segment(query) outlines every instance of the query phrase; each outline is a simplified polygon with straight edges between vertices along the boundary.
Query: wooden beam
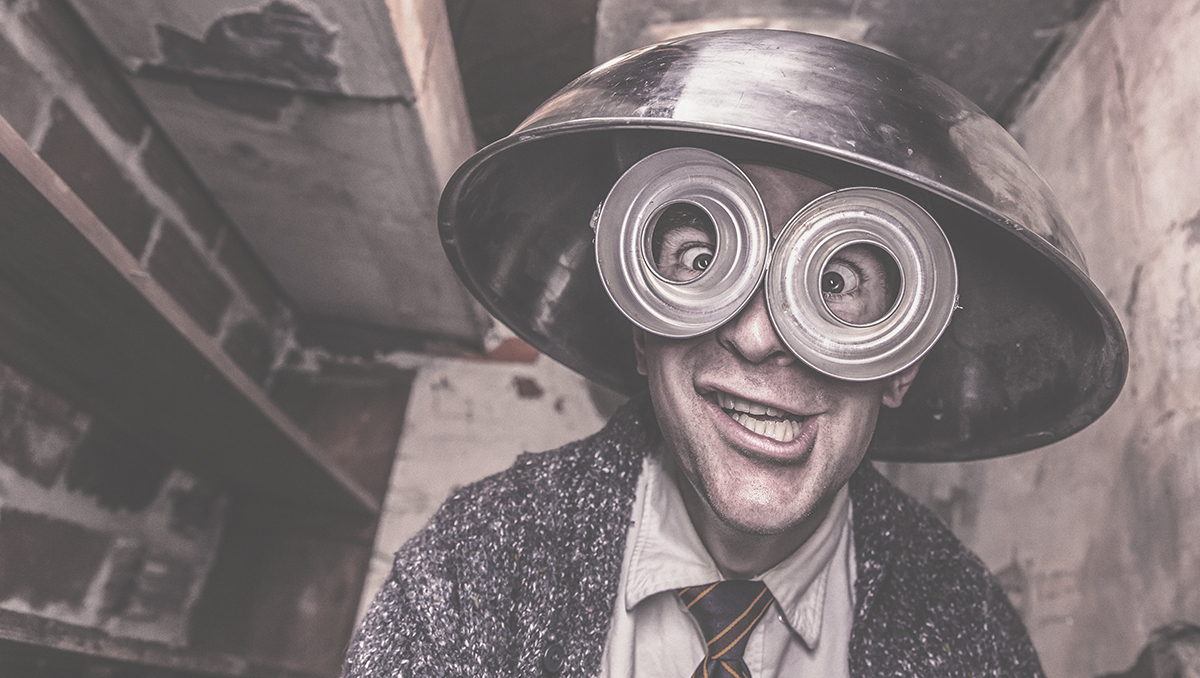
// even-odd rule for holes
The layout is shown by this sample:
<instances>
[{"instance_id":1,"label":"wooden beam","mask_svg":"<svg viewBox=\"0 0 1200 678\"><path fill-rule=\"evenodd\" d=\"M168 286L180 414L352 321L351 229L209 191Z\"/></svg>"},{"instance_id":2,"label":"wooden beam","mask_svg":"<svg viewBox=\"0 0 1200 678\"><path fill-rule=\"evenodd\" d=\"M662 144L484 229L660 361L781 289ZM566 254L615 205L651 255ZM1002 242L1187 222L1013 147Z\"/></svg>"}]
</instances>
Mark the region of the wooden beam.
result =
<instances>
[{"instance_id":1,"label":"wooden beam","mask_svg":"<svg viewBox=\"0 0 1200 678\"><path fill-rule=\"evenodd\" d=\"M376 515L380 504L312 442L140 266L115 237L6 122L0 123L0 358L93 415L105 419L154 446L178 464L241 495L282 504Z\"/></svg>"}]
</instances>

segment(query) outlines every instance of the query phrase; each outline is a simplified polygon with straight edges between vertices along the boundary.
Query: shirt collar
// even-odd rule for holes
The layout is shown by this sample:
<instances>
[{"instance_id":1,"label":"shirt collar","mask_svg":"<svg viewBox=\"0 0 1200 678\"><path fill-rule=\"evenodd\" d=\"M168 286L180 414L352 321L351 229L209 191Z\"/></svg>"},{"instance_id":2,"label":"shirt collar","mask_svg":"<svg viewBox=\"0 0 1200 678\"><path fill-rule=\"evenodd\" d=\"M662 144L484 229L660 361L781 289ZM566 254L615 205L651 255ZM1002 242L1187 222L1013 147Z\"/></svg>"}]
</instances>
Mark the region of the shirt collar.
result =
<instances>
[{"instance_id":1,"label":"shirt collar","mask_svg":"<svg viewBox=\"0 0 1200 678\"><path fill-rule=\"evenodd\" d=\"M644 497L641 514L636 519L630 535L634 542L627 578L625 606L629 611L647 597L666 591L709 583L722 579L719 569L703 545L689 517L678 487L664 468L658 453L646 456L639 485ZM825 602L826 582L837 552L841 534L848 527L850 506L848 490L844 485L836 494L828 514L810 538L789 556L759 577L773 593L787 623L809 648L814 648L819 640Z\"/></svg>"}]
</instances>

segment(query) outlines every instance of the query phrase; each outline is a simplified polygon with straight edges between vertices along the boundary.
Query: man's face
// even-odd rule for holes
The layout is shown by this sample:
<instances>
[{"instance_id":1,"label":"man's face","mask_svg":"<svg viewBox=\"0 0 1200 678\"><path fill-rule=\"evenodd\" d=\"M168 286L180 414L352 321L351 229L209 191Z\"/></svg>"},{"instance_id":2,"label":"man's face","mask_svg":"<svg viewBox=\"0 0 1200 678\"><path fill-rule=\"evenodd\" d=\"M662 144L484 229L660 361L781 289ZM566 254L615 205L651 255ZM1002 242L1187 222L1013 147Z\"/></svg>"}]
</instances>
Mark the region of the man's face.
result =
<instances>
[{"instance_id":1,"label":"man's face","mask_svg":"<svg viewBox=\"0 0 1200 678\"><path fill-rule=\"evenodd\" d=\"M728 527L745 534L768 535L799 528L807 519L820 513L861 462L872 435L880 405L898 406L917 369L916 365L894 376L872 382L848 382L825 376L806 366L786 349L771 325L761 289L743 311L713 332L691 339L670 339L635 330L639 369L648 377L652 400L669 451L706 510ZM824 298L830 310L848 323L865 323L879 318L889 309L892 297L886 263L869 247L851 245L834 258L823 277ZM833 188L779 167L740 165L762 196L775 235L803 205ZM679 280L694 278L707 264L704 231L680 217L677 229L666 229L655 248L661 274Z\"/></svg>"}]
</instances>

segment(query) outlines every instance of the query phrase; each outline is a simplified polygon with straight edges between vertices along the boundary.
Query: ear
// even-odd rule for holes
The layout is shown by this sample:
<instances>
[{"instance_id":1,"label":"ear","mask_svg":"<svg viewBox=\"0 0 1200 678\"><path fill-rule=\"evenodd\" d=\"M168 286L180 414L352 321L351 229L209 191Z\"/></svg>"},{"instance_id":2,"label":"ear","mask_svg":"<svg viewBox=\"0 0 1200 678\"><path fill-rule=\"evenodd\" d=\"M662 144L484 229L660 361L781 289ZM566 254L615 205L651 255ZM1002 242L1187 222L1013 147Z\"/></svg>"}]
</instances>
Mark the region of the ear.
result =
<instances>
[{"instance_id":1,"label":"ear","mask_svg":"<svg viewBox=\"0 0 1200 678\"><path fill-rule=\"evenodd\" d=\"M634 325L632 329L633 340L635 351L636 362L638 373L644 376L648 375L645 356L645 343L646 335L644 330Z\"/></svg>"},{"instance_id":2,"label":"ear","mask_svg":"<svg viewBox=\"0 0 1200 678\"><path fill-rule=\"evenodd\" d=\"M890 408L896 408L900 406L906 393L916 376L923 361L923 356L917 362L885 380L882 401L883 405Z\"/></svg>"}]
</instances>

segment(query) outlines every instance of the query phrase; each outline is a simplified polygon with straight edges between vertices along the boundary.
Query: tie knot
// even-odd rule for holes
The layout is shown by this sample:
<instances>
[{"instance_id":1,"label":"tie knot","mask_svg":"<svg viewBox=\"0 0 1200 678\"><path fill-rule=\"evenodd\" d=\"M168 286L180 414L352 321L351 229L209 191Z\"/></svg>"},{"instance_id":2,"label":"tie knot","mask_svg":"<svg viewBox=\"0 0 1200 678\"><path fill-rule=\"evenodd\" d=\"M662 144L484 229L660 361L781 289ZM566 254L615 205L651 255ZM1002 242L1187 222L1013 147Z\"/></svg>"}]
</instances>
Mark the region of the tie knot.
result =
<instances>
[{"instance_id":1,"label":"tie knot","mask_svg":"<svg viewBox=\"0 0 1200 678\"><path fill-rule=\"evenodd\" d=\"M728 580L711 584L680 589L677 593L699 625L706 641L708 660L740 660L750 632L775 600L763 581Z\"/></svg>"}]
</instances>

